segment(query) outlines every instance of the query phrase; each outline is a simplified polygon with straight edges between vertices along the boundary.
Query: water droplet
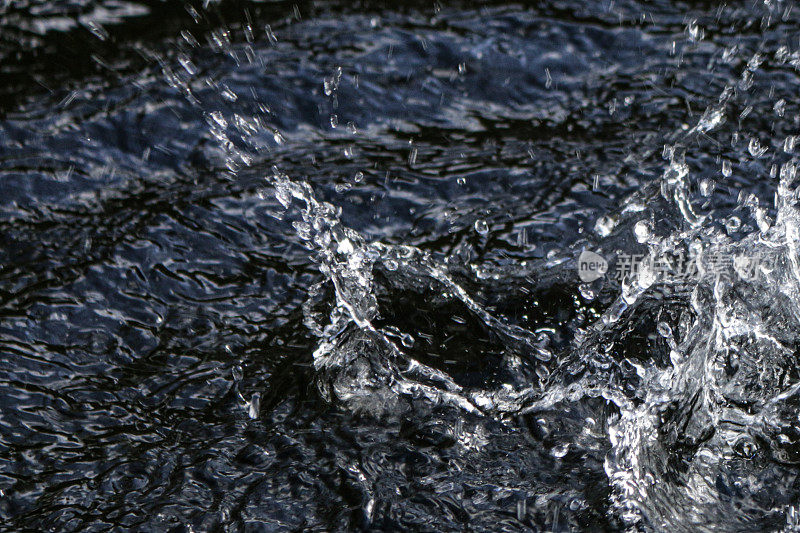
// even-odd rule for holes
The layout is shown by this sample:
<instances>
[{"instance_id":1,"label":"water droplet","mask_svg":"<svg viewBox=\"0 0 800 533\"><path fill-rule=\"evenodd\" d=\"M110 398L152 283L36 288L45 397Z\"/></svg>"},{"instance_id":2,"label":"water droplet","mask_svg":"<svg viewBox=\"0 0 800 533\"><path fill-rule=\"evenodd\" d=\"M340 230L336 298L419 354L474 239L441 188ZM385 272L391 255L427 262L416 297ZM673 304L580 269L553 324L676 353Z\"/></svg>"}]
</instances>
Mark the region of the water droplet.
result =
<instances>
[{"instance_id":1,"label":"water droplet","mask_svg":"<svg viewBox=\"0 0 800 533\"><path fill-rule=\"evenodd\" d=\"M730 177L732 173L732 165L730 161L728 160L723 160L722 164L722 168L721 170L724 177Z\"/></svg>"},{"instance_id":2,"label":"water droplet","mask_svg":"<svg viewBox=\"0 0 800 533\"><path fill-rule=\"evenodd\" d=\"M475 221L474 226L476 231L481 235L485 235L489 232L489 228L487 222L483 219L479 219Z\"/></svg>"},{"instance_id":3,"label":"water droplet","mask_svg":"<svg viewBox=\"0 0 800 533\"><path fill-rule=\"evenodd\" d=\"M774 108L775 113L780 117L783 117L785 113L786 102L784 99L780 99L775 103Z\"/></svg>"},{"instance_id":4,"label":"water droplet","mask_svg":"<svg viewBox=\"0 0 800 533\"><path fill-rule=\"evenodd\" d=\"M651 233L651 229L649 223L644 220L639 220L635 225L633 230L636 238L639 243L643 243L647 241L650 237Z\"/></svg>"},{"instance_id":5,"label":"water droplet","mask_svg":"<svg viewBox=\"0 0 800 533\"><path fill-rule=\"evenodd\" d=\"M278 40L271 27L268 23L264 28L265 33L269 41L273 44L277 43Z\"/></svg>"},{"instance_id":6,"label":"water droplet","mask_svg":"<svg viewBox=\"0 0 800 533\"><path fill-rule=\"evenodd\" d=\"M605 237L609 235L613 230L616 225L616 221L613 217L609 216L603 216L598 219L595 224L595 230L601 237Z\"/></svg>"},{"instance_id":7,"label":"water droplet","mask_svg":"<svg viewBox=\"0 0 800 533\"><path fill-rule=\"evenodd\" d=\"M664 338L671 338L673 334L672 329L669 324L663 321L660 321L657 326L658 333Z\"/></svg>"},{"instance_id":8,"label":"water droplet","mask_svg":"<svg viewBox=\"0 0 800 533\"><path fill-rule=\"evenodd\" d=\"M700 191L702 195L706 197L711 196L715 188L715 182L710 179L703 179L700 183Z\"/></svg>"},{"instance_id":9,"label":"water droplet","mask_svg":"<svg viewBox=\"0 0 800 533\"><path fill-rule=\"evenodd\" d=\"M260 393L256 392L253 395L247 405L248 409L248 416L252 419L257 419L260 409Z\"/></svg>"},{"instance_id":10,"label":"water droplet","mask_svg":"<svg viewBox=\"0 0 800 533\"><path fill-rule=\"evenodd\" d=\"M753 157L758 158L764 155L767 151L767 147L762 145L759 140L755 138L751 138L748 145L748 151Z\"/></svg>"},{"instance_id":11,"label":"water droplet","mask_svg":"<svg viewBox=\"0 0 800 533\"><path fill-rule=\"evenodd\" d=\"M579 287L579 291L581 295L585 301L590 301L594 299L596 295L590 284L580 284Z\"/></svg>"},{"instance_id":12,"label":"water droplet","mask_svg":"<svg viewBox=\"0 0 800 533\"><path fill-rule=\"evenodd\" d=\"M690 40L694 42L701 41L704 37L704 31L702 27L698 25L697 20L692 20L687 27L687 32Z\"/></svg>"},{"instance_id":13,"label":"water droplet","mask_svg":"<svg viewBox=\"0 0 800 533\"><path fill-rule=\"evenodd\" d=\"M106 41L109 37L109 32L99 24L93 21L89 21L86 25L86 27L94 36L103 41Z\"/></svg>"}]
</instances>

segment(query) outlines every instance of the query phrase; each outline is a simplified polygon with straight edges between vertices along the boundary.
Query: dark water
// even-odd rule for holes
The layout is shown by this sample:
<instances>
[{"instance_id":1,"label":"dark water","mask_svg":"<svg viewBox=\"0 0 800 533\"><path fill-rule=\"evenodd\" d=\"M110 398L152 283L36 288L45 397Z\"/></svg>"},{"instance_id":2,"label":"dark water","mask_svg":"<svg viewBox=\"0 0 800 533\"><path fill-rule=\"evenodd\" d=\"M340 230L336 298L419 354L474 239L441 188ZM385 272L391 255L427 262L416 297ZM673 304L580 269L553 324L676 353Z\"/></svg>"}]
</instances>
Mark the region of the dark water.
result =
<instances>
[{"instance_id":1,"label":"dark water","mask_svg":"<svg viewBox=\"0 0 800 533\"><path fill-rule=\"evenodd\" d=\"M5 530L281 531L285 530L544 531L796 531L800 522L800 276L795 141L799 123L800 9L792 2L553 1L519 4L208 2L27 0L0 3L0 391L0 529ZM772 258L755 279L708 270L677 280L652 271L581 282L577 259L583 250L595 251L618 268L626 254Z\"/></svg>"}]
</instances>

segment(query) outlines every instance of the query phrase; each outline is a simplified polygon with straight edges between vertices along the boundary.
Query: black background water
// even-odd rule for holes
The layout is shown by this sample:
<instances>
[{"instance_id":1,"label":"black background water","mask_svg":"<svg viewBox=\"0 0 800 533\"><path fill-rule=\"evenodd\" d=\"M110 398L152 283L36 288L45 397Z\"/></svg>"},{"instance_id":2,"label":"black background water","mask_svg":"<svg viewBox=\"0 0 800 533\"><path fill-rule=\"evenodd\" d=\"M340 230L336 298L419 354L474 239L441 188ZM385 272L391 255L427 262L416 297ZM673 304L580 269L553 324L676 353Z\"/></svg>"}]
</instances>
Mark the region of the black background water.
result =
<instances>
[{"instance_id":1,"label":"black background water","mask_svg":"<svg viewBox=\"0 0 800 533\"><path fill-rule=\"evenodd\" d=\"M592 322L608 301L580 302L575 273L541 277L514 269L567 248L595 230L595 220L663 171L662 145L695 123L758 48L793 42L799 11L776 10L771 25L761 23L772 7L750 2L588 2L567 0L519 4L335 2L94 2L5 2L0 10L0 425L0 528L7 530L331 530L621 530L623 523L611 504L611 484L602 465L610 448L606 422L617 413L613 403L597 397L497 420L414 397L396 410L351 409L323 396L311 357L319 341L307 327L303 308L312 285L326 279L266 180L273 167L312 186L317 196L341 209L341 221L369 240L408 245L496 272L468 285L484 307L532 330L550 331L553 347L564 349L577 330ZM473 390L491 389L529 374L510 375L500 362L511 348L459 302L439 298L437 285L376 278L381 327L391 325L416 337L411 355ZM767 144L794 123L774 120L770 87L793 91L795 73L768 69L747 126ZM208 116L212 109L259 120L260 133L232 139L253 155L249 164L233 166ZM755 164L716 192L721 206L734 204L742 185L759 193L767 167ZM700 174L719 175L716 157L746 150L710 142L690 157ZM619 338L616 349L655 357L665 349L651 336L630 334ZM758 527L777 527L786 520L755 509ZM316 304L327 310L333 300L329 291ZM191 86L200 101L187 99L183 86Z\"/></svg>"}]
</instances>

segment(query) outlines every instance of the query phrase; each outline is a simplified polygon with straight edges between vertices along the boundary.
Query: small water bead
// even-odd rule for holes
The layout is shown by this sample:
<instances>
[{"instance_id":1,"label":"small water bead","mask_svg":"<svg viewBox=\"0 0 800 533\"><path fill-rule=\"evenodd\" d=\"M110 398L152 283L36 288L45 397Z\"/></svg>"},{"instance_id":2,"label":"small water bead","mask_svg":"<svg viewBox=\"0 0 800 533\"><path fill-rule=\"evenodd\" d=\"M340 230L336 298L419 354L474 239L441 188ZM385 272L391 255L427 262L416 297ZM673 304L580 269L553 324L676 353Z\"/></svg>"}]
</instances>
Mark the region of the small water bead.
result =
<instances>
[{"instance_id":1,"label":"small water bead","mask_svg":"<svg viewBox=\"0 0 800 533\"><path fill-rule=\"evenodd\" d=\"M723 160L721 170L723 176L726 177L730 177L732 174L732 165L730 161L728 160Z\"/></svg>"},{"instance_id":2,"label":"small water bead","mask_svg":"<svg viewBox=\"0 0 800 533\"><path fill-rule=\"evenodd\" d=\"M364 177L364 173L360 171L357 171L354 176L353 179L356 183L359 183L363 181Z\"/></svg>"},{"instance_id":3,"label":"small water bead","mask_svg":"<svg viewBox=\"0 0 800 533\"><path fill-rule=\"evenodd\" d=\"M673 334L672 327L671 329L670 325L663 321L660 321L657 326L657 330L660 336L664 338L671 338Z\"/></svg>"},{"instance_id":4,"label":"small water bead","mask_svg":"<svg viewBox=\"0 0 800 533\"><path fill-rule=\"evenodd\" d=\"M748 145L748 151L753 157L758 158L764 155L767 151L767 147L762 145L759 140L755 138L751 138Z\"/></svg>"},{"instance_id":5,"label":"small water bead","mask_svg":"<svg viewBox=\"0 0 800 533\"><path fill-rule=\"evenodd\" d=\"M483 219L479 219L475 221L474 226L477 233L481 235L485 235L489 233L489 228L487 222Z\"/></svg>"},{"instance_id":6,"label":"small water bead","mask_svg":"<svg viewBox=\"0 0 800 533\"><path fill-rule=\"evenodd\" d=\"M703 28L699 26L696 20L692 20L687 27L687 33L691 41L696 42L703 40L705 34Z\"/></svg>"},{"instance_id":7,"label":"small water bead","mask_svg":"<svg viewBox=\"0 0 800 533\"><path fill-rule=\"evenodd\" d=\"M710 179L703 179L700 183L700 193L705 197L711 196L715 188L716 183Z\"/></svg>"},{"instance_id":8,"label":"small water bead","mask_svg":"<svg viewBox=\"0 0 800 533\"><path fill-rule=\"evenodd\" d=\"M633 229L634 234L636 238L639 243L643 243L647 241L650 237L651 233L651 229L649 223L644 220L639 220L635 225Z\"/></svg>"},{"instance_id":9,"label":"small water bead","mask_svg":"<svg viewBox=\"0 0 800 533\"><path fill-rule=\"evenodd\" d=\"M591 285L587 283L579 284L579 291L581 295L585 301L591 301L597 296Z\"/></svg>"},{"instance_id":10,"label":"small water bead","mask_svg":"<svg viewBox=\"0 0 800 533\"><path fill-rule=\"evenodd\" d=\"M235 93L230 89L226 87L223 87L220 93L223 99L224 99L230 102L236 102L238 99L238 95Z\"/></svg>"},{"instance_id":11,"label":"small water bead","mask_svg":"<svg viewBox=\"0 0 800 533\"><path fill-rule=\"evenodd\" d=\"M613 217L609 216L602 216L596 221L595 225L595 229L596 233L602 237L607 237L613 230L616 225L616 221Z\"/></svg>"},{"instance_id":12,"label":"small water bead","mask_svg":"<svg viewBox=\"0 0 800 533\"><path fill-rule=\"evenodd\" d=\"M416 163L418 152L417 148L413 148L409 154L408 159L408 165L413 167Z\"/></svg>"},{"instance_id":13,"label":"small water bead","mask_svg":"<svg viewBox=\"0 0 800 533\"><path fill-rule=\"evenodd\" d=\"M278 40L274 32L269 24L265 25L264 30L265 34L270 42L270 43L275 44Z\"/></svg>"},{"instance_id":14,"label":"small water bead","mask_svg":"<svg viewBox=\"0 0 800 533\"><path fill-rule=\"evenodd\" d=\"M250 401L247 404L248 412L248 416L252 419L257 419L260 409L260 393L256 392L252 396Z\"/></svg>"},{"instance_id":15,"label":"small water bead","mask_svg":"<svg viewBox=\"0 0 800 533\"><path fill-rule=\"evenodd\" d=\"M753 106L746 106L742 111L739 116L740 120L742 120L746 118L753 110Z\"/></svg>"},{"instance_id":16,"label":"small water bead","mask_svg":"<svg viewBox=\"0 0 800 533\"><path fill-rule=\"evenodd\" d=\"M463 186L466 184L466 179L463 177L459 177L456 181L458 185Z\"/></svg>"},{"instance_id":17,"label":"small water bead","mask_svg":"<svg viewBox=\"0 0 800 533\"><path fill-rule=\"evenodd\" d=\"M338 88L339 83L341 79L342 71L341 67L337 67L337 68L331 76L325 78L323 82L324 95L331 96Z\"/></svg>"}]
</instances>

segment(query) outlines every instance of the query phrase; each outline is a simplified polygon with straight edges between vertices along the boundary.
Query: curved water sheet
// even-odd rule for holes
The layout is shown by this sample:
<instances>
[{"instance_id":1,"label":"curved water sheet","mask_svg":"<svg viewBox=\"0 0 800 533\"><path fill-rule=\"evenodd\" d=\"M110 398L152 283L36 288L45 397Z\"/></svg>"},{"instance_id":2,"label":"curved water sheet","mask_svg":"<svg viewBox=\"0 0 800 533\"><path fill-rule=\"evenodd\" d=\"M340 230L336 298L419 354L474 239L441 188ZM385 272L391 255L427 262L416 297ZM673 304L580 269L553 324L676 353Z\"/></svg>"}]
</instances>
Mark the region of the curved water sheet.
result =
<instances>
[{"instance_id":1,"label":"curved water sheet","mask_svg":"<svg viewBox=\"0 0 800 533\"><path fill-rule=\"evenodd\" d=\"M0 342L13 363L1 371L0 515L6 528L191 530L471 530L790 531L800 527L797 505L800 277L797 163L798 12L790 2L730 3L541 2L537 6L343 5L188 4L174 14L159 3L76 3L67 8L20 3L2 12L4 75L10 77L24 61L55 57L59 45L90 37L87 47L69 47L73 65L38 65L24 89L2 92ZM7 35L27 36L24 55L7 54ZM65 88L47 87L42 71Z\"/></svg>"}]
</instances>

